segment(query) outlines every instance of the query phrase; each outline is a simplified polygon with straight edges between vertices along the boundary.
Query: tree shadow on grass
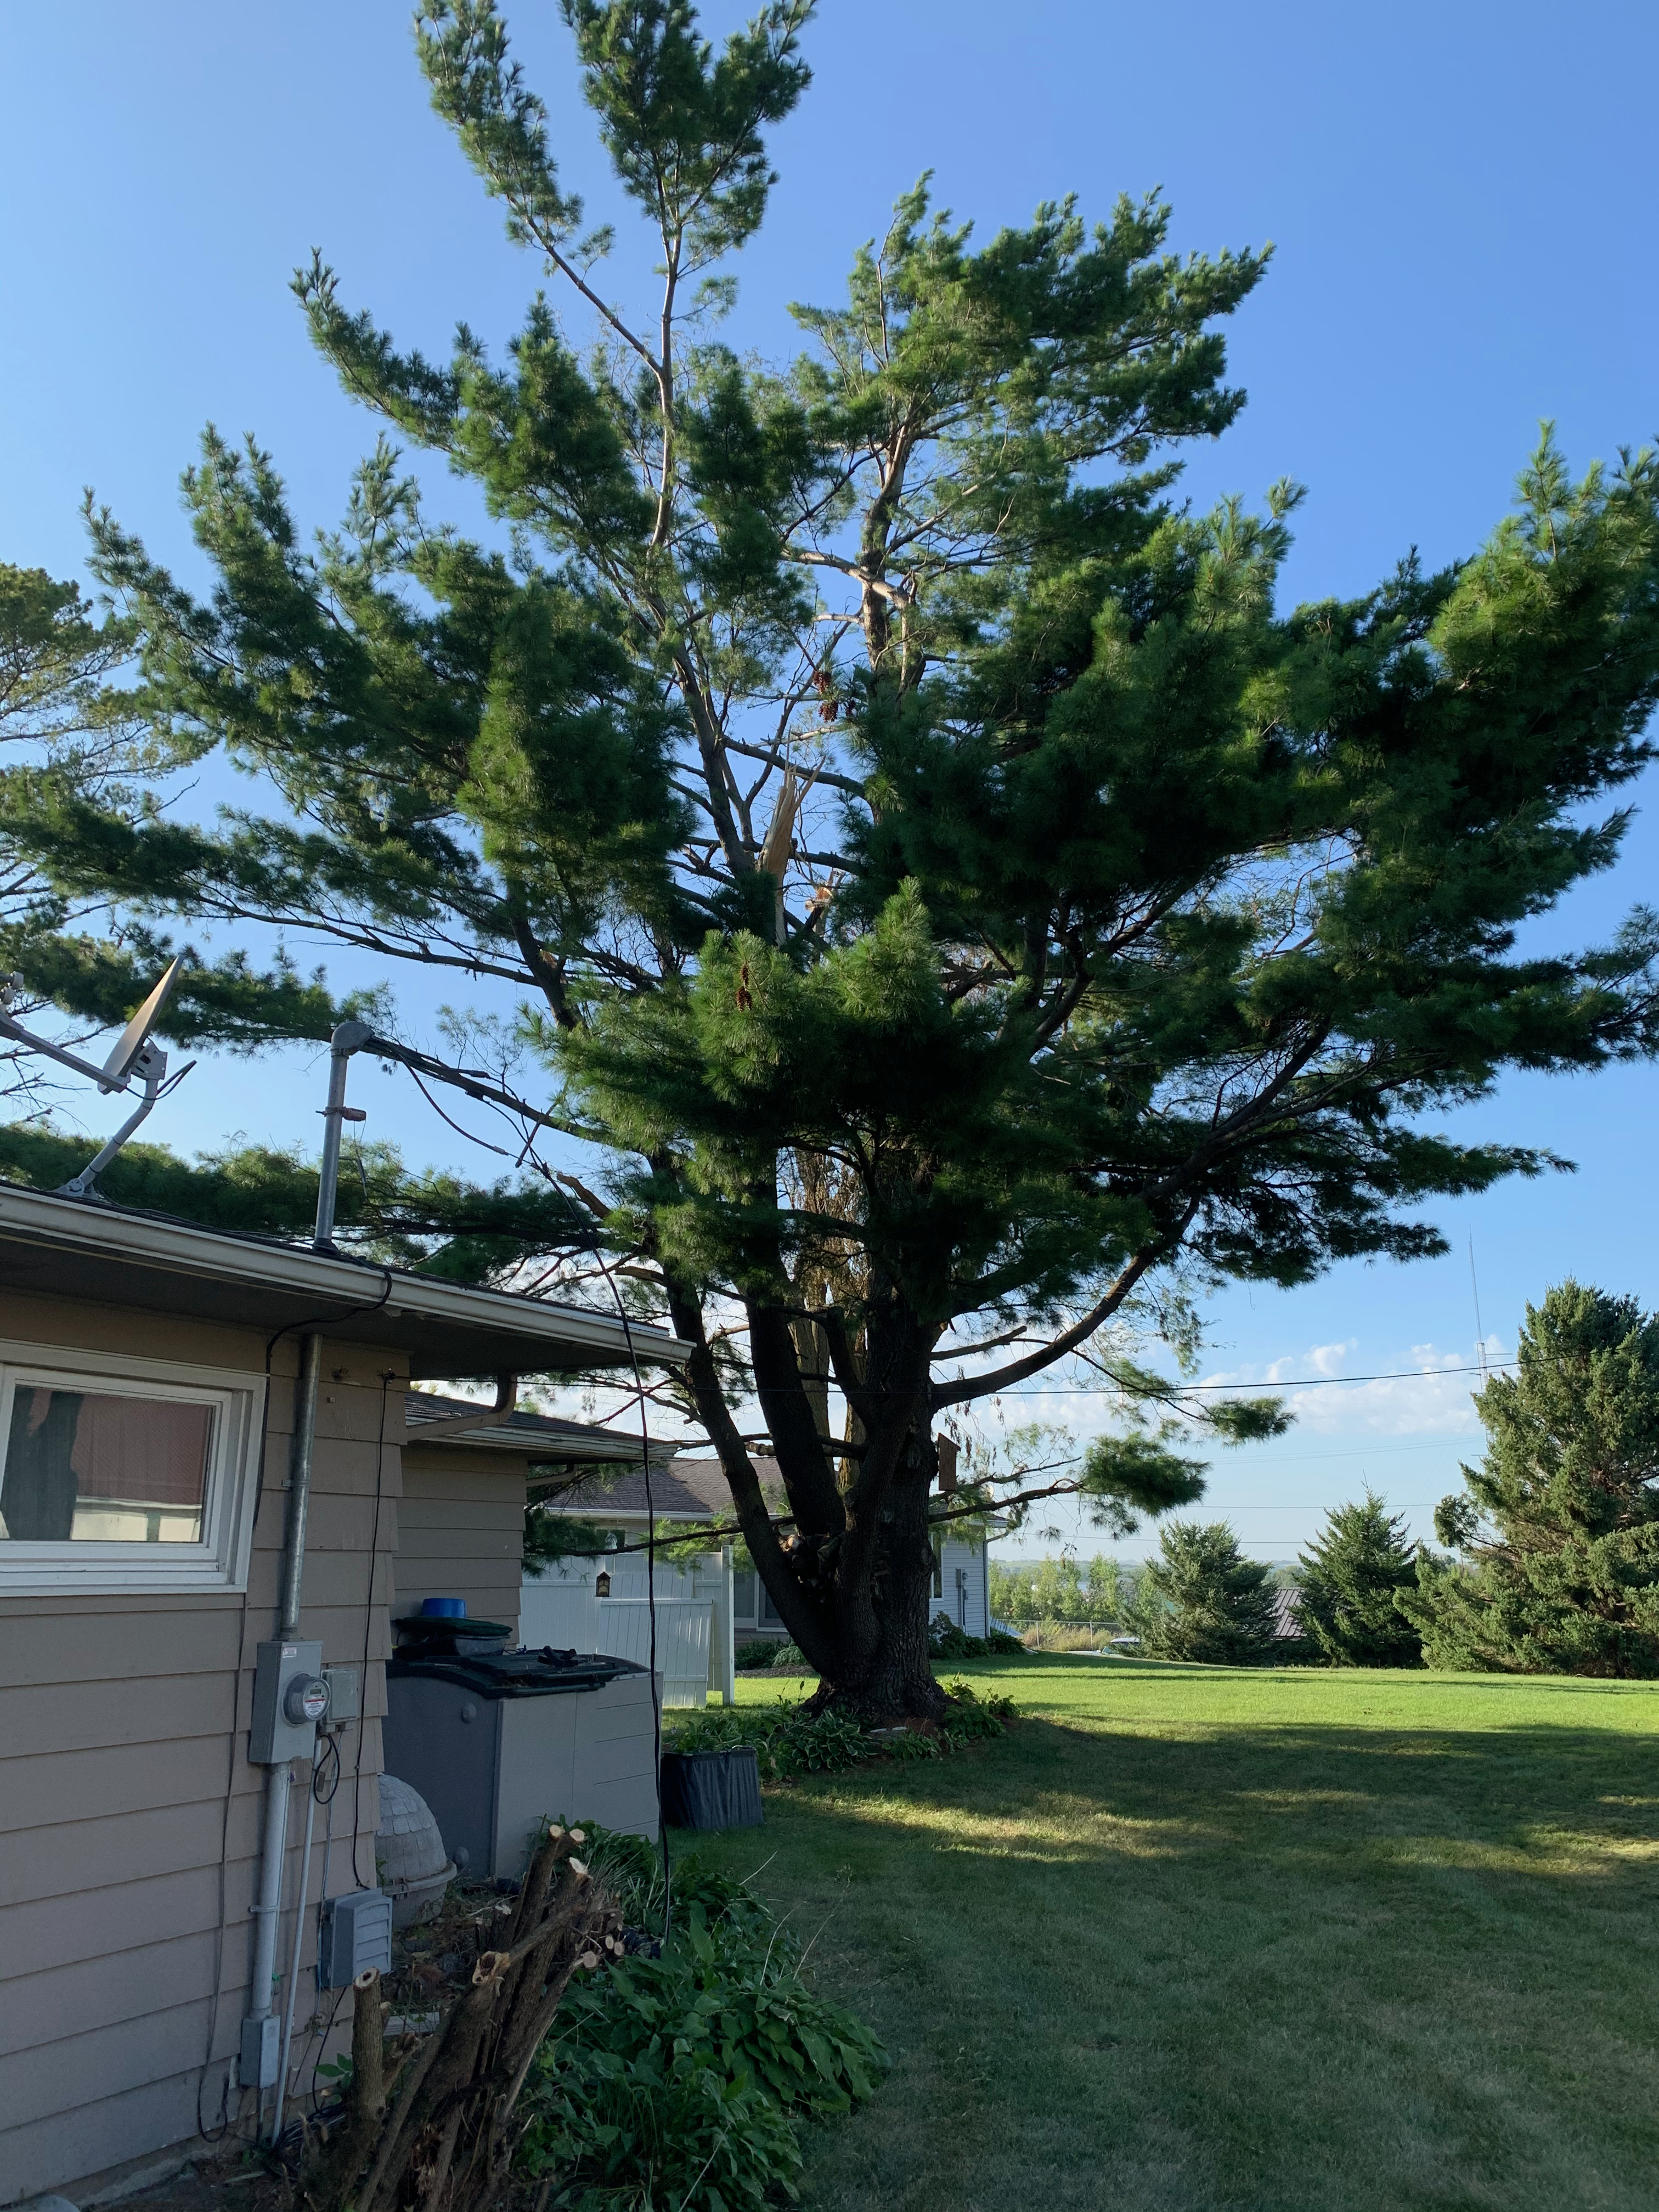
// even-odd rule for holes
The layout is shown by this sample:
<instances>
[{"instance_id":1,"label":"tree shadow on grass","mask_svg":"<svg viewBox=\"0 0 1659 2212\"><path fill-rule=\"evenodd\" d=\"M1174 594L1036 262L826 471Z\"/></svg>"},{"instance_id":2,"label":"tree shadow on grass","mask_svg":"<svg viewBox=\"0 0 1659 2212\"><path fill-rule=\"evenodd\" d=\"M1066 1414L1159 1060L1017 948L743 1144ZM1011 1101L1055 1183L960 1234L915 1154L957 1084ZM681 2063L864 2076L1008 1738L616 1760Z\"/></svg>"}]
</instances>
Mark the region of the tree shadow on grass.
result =
<instances>
[{"instance_id":1,"label":"tree shadow on grass","mask_svg":"<svg viewBox=\"0 0 1659 2212\"><path fill-rule=\"evenodd\" d=\"M921 1767L823 1778L768 1801L777 1858L766 1878L818 1923L832 1978L885 2034L898 2064L877 2106L813 2149L810 2205L878 2202L897 2212L1030 2200L1054 2212L1109 2204L1128 2212L1393 2212L1393 2207L1646 2210L1659 2092L1651 1990L1659 1978L1659 1775L1650 1735L1544 1724L1494 1729L1232 1724L1166 1733L1030 1719L975 1753Z\"/></svg>"},{"instance_id":2,"label":"tree shadow on grass","mask_svg":"<svg viewBox=\"0 0 1659 2212\"><path fill-rule=\"evenodd\" d=\"M1292 1725L1188 1729L1178 1735L1099 1730L1034 1717L980 1756L914 1771L882 1793L883 1803L911 1830L936 1808L941 1838L954 1850L1000 1850L1022 1823L1069 1856L1107 1857L1157 1842L1160 1850L1190 1856L1250 1848L1305 1858L1324 1848L1392 1846L1407 1832L1489 1850L1494 1869L1561 1876L1626 1873L1659 1892L1659 1747L1650 1735L1546 1725L1483 1729Z\"/></svg>"}]
</instances>

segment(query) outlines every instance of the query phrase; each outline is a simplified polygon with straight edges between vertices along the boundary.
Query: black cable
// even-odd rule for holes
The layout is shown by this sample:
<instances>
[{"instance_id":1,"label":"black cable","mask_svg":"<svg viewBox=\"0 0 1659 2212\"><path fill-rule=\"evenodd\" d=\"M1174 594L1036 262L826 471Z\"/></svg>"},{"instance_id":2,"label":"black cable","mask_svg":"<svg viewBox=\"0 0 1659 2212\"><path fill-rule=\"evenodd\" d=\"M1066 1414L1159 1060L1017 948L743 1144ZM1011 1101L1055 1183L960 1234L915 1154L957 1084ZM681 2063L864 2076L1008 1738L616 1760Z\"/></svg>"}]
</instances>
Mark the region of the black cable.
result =
<instances>
[{"instance_id":1,"label":"black cable","mask_svg":"<svg viewBox=\"0 0 1659 2212\"><path fill-rule=\"evenodd\" d=\"M318 1803L326 1806L331 1803L338 1789L341 1775L341 1765L337 1737L331 1734L327 1738L322 1759L315 1764L313 1775L313 1795ZM332 1778L326 1790L319 1787L319 1778L331 1760Z\"/></svg>"},{"instance_id":2,"label":"black cable","mask_svg":"<svg viewBox=\"0 0 1659 2212\"><path fill-rule=\"evenodd\" d=\"M237 1646L233 1674L233 1717L228 1735L228 1764L217 1873L217 1910L213 1993L205 2056L198 2075L196 2110L198 2136L210 2143L221 2142L230 2131L228 2101L231 2075L227 2071L216 2129L210 2130L204 2124L201 2109L202 2092L211 2065L222 1997L222 1980L226 1912L226 1869L229 1823L234 1800L240 1712L240 1692L252 1572L252 1545L264 1492L270 1430L270 1398L274 1348L284 1335L332 1320L342 1320L379 1310L388 1302L393 1284L391 1272L384 1269L380 1297L339 1313L312 1316L278 1328L266 1340L264 1359L264 1395L259 1413L260 1431L254 1494L249 1525L249 1560L239 1609Z\"/></svg>"},{"instance_id":3,"label":"black cable","mask_svg":"<svg viewBox=\"0 0 1659 2212\"><path fill-rule=\"evenodd\" d=\"M386 1418L392 1372L382 1375L382 1394L377 1452L375 1495L370 1548L362 1662L360 1677L356 1745L354 1768L352 1856L352 1871L360 1888L372 1887L363 1880L359 1863L361 1815L361 1780L366 1722L367 1688L378 1549L378 1536L382 1509Z\"/></svg>"},{"instance_id":4,"label":"black cable","mask_svg":"<svg viewBox=\"0 0 1659 2212\"><path fill-rule=\"evenodd\" d=\"M635 1376L641 1415L642 1464L647 1518L647 1600L652 1709L653 1718L653 1767L664 1882L663 1942L667 1942L672 1932L672 1878L668 1837L663 1814L661 1773L662 1730L657 1671L657 1621L654 1583L655 1527L647 1409L642 1375L623 1299L597 1246L591 1248L616 1303Z\"/></svg>"}]
</instances>

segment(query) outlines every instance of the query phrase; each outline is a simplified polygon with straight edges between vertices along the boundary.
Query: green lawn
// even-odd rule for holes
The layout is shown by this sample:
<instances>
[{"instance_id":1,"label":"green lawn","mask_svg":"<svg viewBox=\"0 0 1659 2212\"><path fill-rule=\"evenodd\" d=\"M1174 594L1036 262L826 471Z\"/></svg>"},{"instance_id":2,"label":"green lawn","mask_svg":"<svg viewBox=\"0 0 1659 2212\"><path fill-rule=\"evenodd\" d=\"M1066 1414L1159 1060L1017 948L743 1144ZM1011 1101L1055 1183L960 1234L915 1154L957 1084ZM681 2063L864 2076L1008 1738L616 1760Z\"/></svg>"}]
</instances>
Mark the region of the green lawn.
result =
<instances>
[{"instance_id":1,"label":"green lawn","mask_svg":"<svg viewBox=\"0 0 1659 2212\"><path fill-rule=\"evenodd\" d=\"M1403 2207L1653 2212L1659 2193L1659 1686L1422 1674L1233 1671L1070 1656L961 1668L1013 1696L1027 1717L1005 1740L945 1762L868 1769L768 1792L766 1828L699 1841L810 1937L819 1986L853 2002L884 2036L894 2069L872 2106L809 2139L806 2203L849 2212L1329 2212ZM800 1692L771 1681L743 1683L744 1700Z\"/></svg>"}]
</instances>

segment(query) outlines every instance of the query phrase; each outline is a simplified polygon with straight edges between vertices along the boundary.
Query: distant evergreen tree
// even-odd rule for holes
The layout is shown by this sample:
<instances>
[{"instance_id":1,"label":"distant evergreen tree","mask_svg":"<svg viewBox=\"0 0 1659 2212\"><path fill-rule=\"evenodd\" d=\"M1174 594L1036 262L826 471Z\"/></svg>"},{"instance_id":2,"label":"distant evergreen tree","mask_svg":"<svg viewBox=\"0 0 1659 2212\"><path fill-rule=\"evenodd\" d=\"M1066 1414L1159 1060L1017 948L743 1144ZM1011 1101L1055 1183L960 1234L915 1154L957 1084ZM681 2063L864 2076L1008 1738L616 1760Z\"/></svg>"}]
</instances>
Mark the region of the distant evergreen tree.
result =
<instances>
[{"instance_id":1,"label":"distant evergreen tree","mask_svg":"<svg viewBox=\"0 0 1659 2212\"><path fill-rule=\"evenodd\" d=\"M1276 1606L1267 1565L1244 1559L1227 1523L1169 1522L1161 1534L1161 1556L1146 1561L1126 1614L1126 1625L1140 1638L1142 1650L1152 1656L1224 1664L1260 1663L1275 1655Z\"/></svg>"},{"instance_id":2,"label":"distant evergreen tree","mask_svg":"<svg viewBox=\"0 0 1659 2212\"><path fill-rule=\"evenodd\" d=\"M1464 1469L1468 1492L1442 1502L1437 1530L1466 1555L1462 1561L1424 1559L1416 1595L1401 1599L1403 1611L1420 1629L1426 1662L1437 1668L1638 1678L1659 1677L1659 1316L1642 1313L1635 1301L1566 1281L1527 1312L1516 1375L1494 1377L1475 1399L1490 1441L1480 1469Z\"/></svg>"},{"instance_id":3,"label":"distant evergreen tree","mask_svg":"<svg viewBox=\"0 0 1659 2212\"><path fill-rule=\"evenodd\" d=\"M1352 1667L1413 1667L1422 1664L1421 1638L1416 1627L1399 1611L1395 1592L1416 1590L1416 1550L1407 1536L1404 1516L1389 1516L1383 1502L1368 1489L1363 1502L1340 1506L1328 1513L1324 1531L1301 1557L1296 1609L1305 1632L1330 1664Z\"/></svg>"}]
</instances>

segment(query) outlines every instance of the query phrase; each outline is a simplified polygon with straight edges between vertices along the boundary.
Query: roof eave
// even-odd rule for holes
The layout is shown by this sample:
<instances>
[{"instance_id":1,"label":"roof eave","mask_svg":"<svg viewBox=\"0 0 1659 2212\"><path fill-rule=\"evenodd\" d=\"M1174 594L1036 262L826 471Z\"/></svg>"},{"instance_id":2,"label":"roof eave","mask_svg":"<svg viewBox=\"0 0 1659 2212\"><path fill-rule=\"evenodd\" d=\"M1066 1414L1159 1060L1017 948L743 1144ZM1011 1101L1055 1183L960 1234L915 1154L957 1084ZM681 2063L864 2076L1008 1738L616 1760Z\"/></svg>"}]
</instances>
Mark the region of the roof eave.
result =
<instances>
[{"instance_id":1,"label":"roof eave","mask_svg":"<svg viewBox=\"0 0 1659 2212\"><path fill-rule=\"evenodd\" d=\"M415 1378L551 1373L607 1366L684 1364L692 1347L648 1323L626 1328L615 1318L293 1247L273 1239L232 1235L161 1216L0 1184L0 1279L7 1287L104 1305L127 1306L283 1332L304 1329L403 1351Z\"/></svg>"}]
</instances>

